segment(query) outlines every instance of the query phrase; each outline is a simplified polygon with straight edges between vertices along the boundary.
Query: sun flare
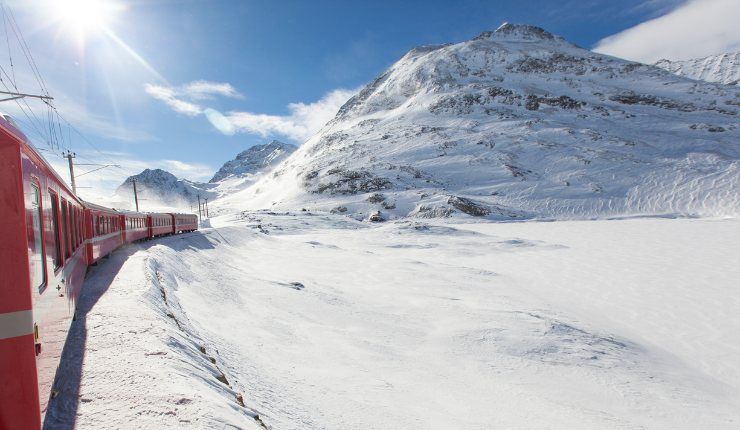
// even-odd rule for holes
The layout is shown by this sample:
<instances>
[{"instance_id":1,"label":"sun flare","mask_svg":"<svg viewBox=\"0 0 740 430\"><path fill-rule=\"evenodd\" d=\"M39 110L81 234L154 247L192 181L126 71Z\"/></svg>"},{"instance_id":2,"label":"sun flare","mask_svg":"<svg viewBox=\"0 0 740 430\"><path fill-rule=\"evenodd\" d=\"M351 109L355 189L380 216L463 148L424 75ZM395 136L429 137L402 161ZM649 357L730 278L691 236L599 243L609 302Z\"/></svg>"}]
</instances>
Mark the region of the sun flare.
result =
<instances>
[{"instance_id":1,"label":"sun flare","mask_svg":"<svg viewBox=\"0 0 740 430\"><path fill-rule=\"evenodd\" d=\"M107 28L117 13L122 9L121 5L110 0L51 0L47 2L47 8L53 19L59 23L68 31L75 33L78 37L83 38L93 33L99 32Z\"/></svg>"}]
</instances>

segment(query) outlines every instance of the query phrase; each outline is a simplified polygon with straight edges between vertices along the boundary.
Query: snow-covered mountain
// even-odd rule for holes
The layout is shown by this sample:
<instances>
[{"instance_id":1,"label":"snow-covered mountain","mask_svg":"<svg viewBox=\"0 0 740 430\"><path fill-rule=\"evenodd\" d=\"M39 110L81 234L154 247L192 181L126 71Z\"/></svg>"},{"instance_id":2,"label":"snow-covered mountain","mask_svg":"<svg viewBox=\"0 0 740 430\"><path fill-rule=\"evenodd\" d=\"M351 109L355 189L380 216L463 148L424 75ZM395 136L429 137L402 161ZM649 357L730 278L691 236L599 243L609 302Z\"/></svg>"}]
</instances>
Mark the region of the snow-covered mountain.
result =
<instances>
[{"instance_id":1,"label":"snow-covered mountain","mask_svg":"<svg viewBox=\"0 0 740 430\"><path fill-rule=\"evenodd\" d=\"M253 174L277 164L295 151L296 147L292 145L273 140L271 143L267 144L253 146L237 155L235 159L227 162L222 166L209 182L214 183L231 176L241 176L247 174Z\"/></svg>"},{"instance_id":2,"label":"snow-covered mountain","mask_svg":"<svg viewBox=\"0 0 740 430\"><path fill-rule=\"evenodd\" d=\"M681 61L672 61L664 59L657 62L656 66L678 75L693 79L701 80L720 83L728 85L740 85L740 52L734 52L700 58Z\"/></svg>"},{"instance_id":3,"label":"snow-covered mountain","mask_svg":"<svg viewBox=\"0 0 740 430\"><path fill-rule=\"evenodd\" d=\"M345 104L332 121L269 174L248 189L220 199L222 208L330 209L360 218L379 209L383 217L439 217L458 213L495 218L575 218L648 214L669 214L715 216L740 215L740 131L738 127L740 89L681 78L662 69L591 52L535 26L505 24L495 31L485 32L471 40L451 45L426 46L413 49Z\"/></svg>"},{"instance_id":4,"label":"snow-covered mountain","mask_svg":"<svg viewBox=\"0 0 740 430\"><path fill-rule=\"evenodd\" d=\"M140 174L128 177L117 189L115 193L118 198L132 201L133 191L133 181L136 180L136 187L142 210L151 210L162 207L179 208L187 209L192 206L197 208L197 196L200 195L202 199L216 197L215 185L190 181L185 179L179 179L171 173L161 169L145 169Z\"/></svg>"}]
</instances>

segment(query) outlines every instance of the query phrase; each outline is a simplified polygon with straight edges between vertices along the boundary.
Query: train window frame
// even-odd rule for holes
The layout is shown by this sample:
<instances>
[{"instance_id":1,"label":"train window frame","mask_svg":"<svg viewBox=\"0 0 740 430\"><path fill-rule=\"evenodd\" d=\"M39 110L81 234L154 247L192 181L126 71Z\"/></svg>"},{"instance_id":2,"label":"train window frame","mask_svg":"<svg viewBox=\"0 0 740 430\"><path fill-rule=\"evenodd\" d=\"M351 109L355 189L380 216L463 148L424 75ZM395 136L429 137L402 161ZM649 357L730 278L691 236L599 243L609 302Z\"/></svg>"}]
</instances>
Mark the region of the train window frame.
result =
<instances>
[{"instance_id":1,"label":"train window frame","mask_svg":"<svg viewBox=\"0 0 740 430\"><path fill-rule=\"evenodd\" d=\"M59 272L63 266L63 256L61 246L59 215L59 195L50 188L48 190L50 198L51 210L52 237L54 237L54 253L53 257L54 271L55 274Z\"/></svg>"},{"instance_id":2,"label":"train window frame","mask_svg":"<svg viewBox=\"0 0 740 430\"><path fill-rule=\"evenodd\" d=\"M36 287L40 295L45 290L48 284L47 263L45 249L45 237L43 203L43 199L42 188L40 184L40 180L36 177L32 176L30 181L31 191L33 196L36 200L35 205L36 205L35 214L38 218L38 232L35 224L32 220L32 226L34 233L34 244L39 245L40 249L38 251L40 257L41 283ZM32 206L34 203L32 199Z\"/></svg>"},{"instance_id":3,"label":"train window frame","mask_svg":"<svg viewBox=\"0 0 740 430\"><path fill-rule=\"evenodd\" d=\"M62 235L64 244L64 249L63 254L65 263L71 256L70 236L69 211L69 206L67 200L61 196L61 205L60 207L61 211L62 225L63 231Z\"/></svg>"},{"instance_id":4,"label":"train window frame","mask_svg":"<svg viewBox=\"0 0 740 430\"><path fill-rule=\"evenodd\" d=\"M75 238L76 248L78 248L80 244L79 235L79 211L77 207L74 208L75 220Z\"/></svg>"}]
</instances>

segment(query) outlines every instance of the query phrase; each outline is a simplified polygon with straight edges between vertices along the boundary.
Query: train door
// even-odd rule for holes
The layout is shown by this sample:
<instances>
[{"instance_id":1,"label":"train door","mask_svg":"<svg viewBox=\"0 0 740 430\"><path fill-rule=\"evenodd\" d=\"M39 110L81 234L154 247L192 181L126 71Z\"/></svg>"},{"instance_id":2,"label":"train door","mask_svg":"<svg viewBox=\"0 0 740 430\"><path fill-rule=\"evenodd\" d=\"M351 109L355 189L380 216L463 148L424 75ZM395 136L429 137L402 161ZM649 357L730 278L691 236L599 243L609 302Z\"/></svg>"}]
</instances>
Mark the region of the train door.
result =
<instances>
[{"instance_id":1,"label":"train door","mask_svg":"<svg viewBox=\"0 0 740 430\"><path fill-rule=\"evenodd\" d=\"M32 238L29 242L30 249L29 256L29 263L32 286L38 289L38 292L42 292L46 286L46 263L44 250L43 231L42 224L43 216L41 204L41 198L40 187L37 182L31 182L31 197L30 201L31 221L30 225Z\"/></svg>"}]
</instances>

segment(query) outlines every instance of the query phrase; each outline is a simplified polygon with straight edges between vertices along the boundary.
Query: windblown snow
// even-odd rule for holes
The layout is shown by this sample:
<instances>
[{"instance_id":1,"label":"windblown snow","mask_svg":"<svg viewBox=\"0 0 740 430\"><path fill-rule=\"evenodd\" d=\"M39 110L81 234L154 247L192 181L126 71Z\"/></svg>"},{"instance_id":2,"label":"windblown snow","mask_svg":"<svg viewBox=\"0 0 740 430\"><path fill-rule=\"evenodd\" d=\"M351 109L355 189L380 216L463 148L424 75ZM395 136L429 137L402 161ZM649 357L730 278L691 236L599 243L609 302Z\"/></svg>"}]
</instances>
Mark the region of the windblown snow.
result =
<instances>
[{"instance_id":1,"label":"windblown snow","mask_svg":"<svg viewBox=\"0 0 740 430\"><path fill-rule=\"evenodd\" d=\"M340 215L246 213L212 220L214 227L121 250L91 272L65 354L57 394L47 418L47 428L151 428L394 429L548 429L736 429L740 422L740 345L736 340L740 329L737 252L740 226L736 220L654 219L504 223L466 223L437 220L408 220L377 224L361 223Z\"/></svg>"},{"instance_id":2,"label":"windblown snow","mask_svg":"<svg viewBox=\"0 0 740 430\"><path fill-rule=\"evenodd\" d=\"M216 197L216 185L196 182L185 179L179 179L171 173L162 169L146 169L140 173L129 177L116 189L115 196L120 200L119 207L133 209L131 202L134 202L134 180L136 184L136 190L141 203L141 207L149 211L160 210L165 210L169 211L174 209L186 210L191 207L197 207L198 195L203 199Z\"/></svg>"},{"instance_id":3,"label":"windblown snow","mask_svg":"<svg viewBox=\"0 0 740 430\"><path fill-rule=\"evenodd\" d=\"M274 140L268 144L252 146L224 164L208 183L204 183L178 178L171 173L161 169L146 169L139 174L128 177L116 190L114 206L131 209L134 198L133 182L136 181L137 191L143 207L148 211L161 210L169 211L173 210L192 211L193 207L197 208L198 200L210 199L240 191L250 186L264 174L294 151L297 147Z\"/></svg>"}]
</instances>

